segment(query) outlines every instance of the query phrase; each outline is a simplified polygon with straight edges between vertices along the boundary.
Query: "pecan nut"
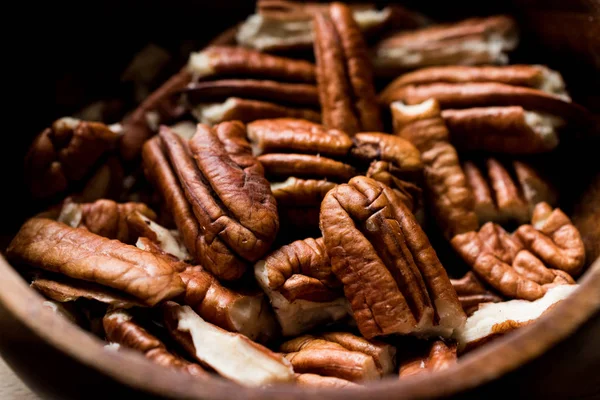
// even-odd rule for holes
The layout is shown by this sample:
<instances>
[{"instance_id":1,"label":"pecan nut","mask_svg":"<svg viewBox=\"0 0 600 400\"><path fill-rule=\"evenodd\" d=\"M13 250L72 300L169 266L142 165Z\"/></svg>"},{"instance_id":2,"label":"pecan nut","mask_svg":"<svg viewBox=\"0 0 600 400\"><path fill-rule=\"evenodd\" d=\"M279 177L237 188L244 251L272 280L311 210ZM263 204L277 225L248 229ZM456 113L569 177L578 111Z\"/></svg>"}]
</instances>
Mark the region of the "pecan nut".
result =
<instances>
[{"instance_id":1,"label":"pecan nut","mask_svg":"<svg viewBox=\"0 0 600 400\"><path fill-rule=\"evenodd\" d=\"M102 156L114 148L119 136L105 125L98 122L84 121L72 118L66 117L57 120L48 128L38 135L32 144L25 158L25 177L32 195L39 198L47 198L65 191L71 184L82 180L92 169Z\"/></svg>"},{"instance_id":2,"label":"pecan nut","mask_svg":"<svg viewBox=\"0 0 600 400\"><path fill-rule=\"evenodd\" d=\"M399 374L400 379L426 372L431 372L440 371L448 368L457 363L457 344L447 344L441 340L433 341L427 351L427 354L406 360L400 363Z\"/></svg>"},{"instance_id":3,"label":"pecan nut","mask_svg":"<svg viewBox=\"0 0 600 400\"><path fill-rule=\"evenodd\" d=\"M327 192L337 185L327 180L299 179L294 177L290 177L285 182L271 183L271 189L279 207L283 205L311 207L319 207Z\"/></svg>"},{"instance_id":4,"label":"pecan nut","mask_svg":"<svg viewBox=\"0 0 600 400\"><path fill-rule=\"evenodd\" d=\"M297 177L310 178L329 179L336 182L345 182L357 174L355 169L349 164L329 158L316 155L300 154L278 153L272 153L270 154L264 154L258 157L258 161L264 166L266 174L271 177L287 177L292 175Z\"/></svg>"},{"instance_id":5,"label":"pecan nut","mask_svg":"<svg viewBox=\"0 0 600 400\"><path fill-rule=\"evenodd\" d=\"M371 132L359 133L353 137L353 146L350 151L350 156L357 160L366 161L379 160L389 162L398 170L407 175L420 173L423 169L423 165L421 161L421 155L418 149L409 141L400 137L383 133Z\"/></svg>"},{"instance_id":6,"label":"pecan nut","mask_svg":"<svg viewBox=\"0 0 600 400\"><path fill-rule=\"evenodd\" d=\"M347 304L339 287L340 285L331 270L331 264L322 238L316 239L298 240L273 252L255 265L255 276L259 284L268 296L281 326L284 336L292 336L322 324L339 320L347 316Z\"/></svg>"},{"instance_id":7,"label":"pecan nut","mask_svg":"<svg viewBox=\"0 0 600 400\"><path fill-rule=\"evenodd\" d=\"M395 167L392 163L385 161L373 161L370 166L366 174L366 176L382 183L390 187L395 191L397 195L411 211L415 214L420 210L422 203L422 190L416 185L401 179L398 177L404 175L403 171Z\"/></svg>"},{"instance_id":8,"label":"pecan nut","mask_svg":"<svg viewBox=\"0 0 600 400\"><path fill-rule=\"evenodd\" d=\"M370 62L362 34L352 16L352 12L346 5L339 3L332 3L329 8L329 13L319 13L314 16L315 42L314 47L319 95L322 111L322 120L325 127L340 129L351 135L361 131L382 131L382 125L380 112L376 99Z\"/></svg>"},{"instance_id":9,"label":"pecan nut","mask_svg":"<svg viewBox=\"0 0 600 400\"><path fill-rule=\"evenodd\" d=\"M518 43L518 35L516 23L513 19L507 16L500 15L483 18L470 18L459 22L435 25L407 32L399 32L381 40L374 49L373 61L377 75L393 76L407 70L436 65L467 65L490 64L506 64L508 60L507 52L514 49Z\"/></svg>"},{"instance_id":10,"label":"pecan nut","mask_svg":"<svg viewBox=\"0 0 600 400\"><path fill-rule=\"evenodd\" d=\"M295 383L300 386L306 387L323 388L355 388L359 387L358 384L343 379L332 377L323 376L315 374L307 373L301 373L303 374L295 373Z\"/></svg>"},{"instance_id":11,"label":"pecan nut","mask_svg":"<svg viewBox=\"0 0 600 400\"><path fill-rule=\"evenodd\" d=\"M187 250L181 239L179 231L175 230L169 230L148 218L141 213L136 211L130 214L127 218L127 223L132 231L135 233L138 238L147 238L159 248L163 252L183 261L191 260L191 256ZM139 247L138 242L135 246Z\"/></svg>"},{"instance_id":12,"label":"pecan nut","mask_svg":"<svg viewBox=\"0 0 600 400\"><path fill-rule=\"evenodd\" d=\"M23 225L7 249L7 256L14 260L53 272L61 273L72 278L95 282L124 292L133 296L151 307L164 300L175 297L183 292L184 286L178 274L179 265L168 258L148 253L126 244L99 236L85 230L71 227L52 220L40 218L32 218Z\"/></svg>"},{"instance_id":13,"label":"pecan nut","mask_svg":"<svg viewBox=\"0 0 600 400\"><path fill-rule=\"evenodd\" d=\"M292 366L285 358L254 342L242 334L228 332L205 321L188 306L180 306L172 302L167 302L164 306L164 312L165 324L172 337L187 351L190 356L204 365L209 366L224 377L245 386L259 386L277 383L289 382L294 380L294 372Z\"/></svg>"},{"instance_id":14,"label":"pecan nut","mask_svg":"<svg viewBox=\"0 0 600 400\"><path fill-rule=\"evenodd\" d=\"M463 309L468 316L472 315L479 307L479 305L491 302L498 302L503 301L501 297L491 291L487 290L484 286L472 271L468 271L461 279L450 279L451 283L456 291L460 302Z\"/></svg>"},{"instance_id":15,"label":"pecan nut","mask_svg":"<svg viewBox=\"0 0 600 400\"><path fill-rule=\"evenodd\" d=\"M455 292L444 269L425 235L411 213L390 188L369 178L359 176L354 178L347 184L340 185L328 192L321 206L321 226L327 251L331 259L332 269L343 285L345 294L350 302L359 330L367 338L395 333L426 335L435 334L448 335L466 319Z\"/></svg>"},{"instance_id":16,"label":"pecan nut","mask_svg":"<svg viewBox=\"0 0 600 400\"><path fill-rule=\"evenodd\" d=\"M426 194L434 215L440 223L447 238L451 238L458 233L466 232L476 229L478 225L477 216L474 212L474 200L465 176L459 164L458 154L454 148L448 141L448 130L443 121L437 100L431 99L418 105L412 106L407 106L400 102L393 103L391 107L396 134L409 140L421 151L421 159L423 163Z\"/></svg>"},{"instance_id":17,"label":"pecan nut","mask_svg":"<svg viewBox=\"0 0 600 400\"><path fill-rule=\"evenodd\" d=\"M115 310L107 313L103 319L103 324L106 335L106 339L111 343L113 343L142 352L148 359L164 367L173 368L184 371L196 377L207 377L208 373L198 364L191 363L169 352L166 347L160 340L149 333L144 328L134 321L132 316L124 310Z\"/></svg>"}]
</instances>

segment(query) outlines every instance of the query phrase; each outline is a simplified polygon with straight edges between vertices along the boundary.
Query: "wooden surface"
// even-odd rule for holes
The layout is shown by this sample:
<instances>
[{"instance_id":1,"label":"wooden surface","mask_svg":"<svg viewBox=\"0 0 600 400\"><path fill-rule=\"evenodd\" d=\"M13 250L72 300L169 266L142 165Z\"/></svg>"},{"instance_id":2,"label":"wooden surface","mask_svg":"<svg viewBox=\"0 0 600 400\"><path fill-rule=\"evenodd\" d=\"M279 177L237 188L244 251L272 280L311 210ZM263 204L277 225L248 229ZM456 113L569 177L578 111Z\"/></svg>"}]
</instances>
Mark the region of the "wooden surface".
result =
<instances>
[{"instance_id":1,"label":"wooden surface","mask_svg":"<svg viewBox=\"0 0 600 400\"><path fill-rule=\"evenodd\" d=\"M24 384L5 363L1 357L0 359L0 399L5 400L40 400L41 398L35 394L28 388Z\"/></svg>"}]
</instances>

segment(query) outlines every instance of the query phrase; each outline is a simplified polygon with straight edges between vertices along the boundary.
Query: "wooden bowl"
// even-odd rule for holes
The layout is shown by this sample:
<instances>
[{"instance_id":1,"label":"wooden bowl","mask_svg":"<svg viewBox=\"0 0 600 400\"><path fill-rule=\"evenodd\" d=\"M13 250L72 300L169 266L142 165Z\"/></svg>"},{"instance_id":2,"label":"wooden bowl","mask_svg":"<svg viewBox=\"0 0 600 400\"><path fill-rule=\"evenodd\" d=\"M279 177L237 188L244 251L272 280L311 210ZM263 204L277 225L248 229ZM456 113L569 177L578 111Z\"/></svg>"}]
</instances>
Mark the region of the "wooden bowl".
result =
<instances>
[{"instance_id":1,"label":"wooden bowl","mask_svg":"<svg viewBox=\"0 0 600 400\"><path fill-rule=\"evenodd\" d=\"M588 267L577 290L534 324L522 328L469 353L455 366L442 372L422 375L400 381L392 378L368 385L368 390L315 390L284 386L265 389L253 389L236 386L221 379L198 382L188 375L157 366L136 352L125 349L120 352L107 351L103 342L53 313L42 305L44 299L31 288L4 259L0 256L0 351L4 359L25 383L45 398L69 399L135 395L143 398L264 399L367 399L453 397L472 398L511 396L544 396L554 398L579 397L591 398L600 395L600 380L596 377L600 366L600 189L600 176L597 172L597 138L585 137L569 144L559 155L562 173L570 200L567 206L588 245ZM600 67L592 51L600 40L600 35L577 35L590 26L576 21L589 21L597 5L592 1L571 2L562 15L556 1L516 1L520 21L538 21L523 35L537 46L552 35L549 45L560 44L555 53L544 53L549 48L535 47L549 60L567 76L567 83L573 87L584 104L597 112L600 108L596 90L589 81ZM22 123L30 134L16 138L15 148L5 147L3 151L8 166L21 165L25 147L32 135L54 118L66 113L83 98L76 96L85 92L85 88L58 99L43 93L30 101L32 108L42 110L37 116ZM220 1L220 20L229 21L224 15L235 10L243 17L254 8L246 2ZM44 82L22 81L25 89L51 89L60 76L59 68ZM25 217L25 213L9 213L2 234L8 237ZM571 25L549 32L542 19L565 15ZM20 175L4 167L2 173L8 187L20 188ZM561 61L565 52L587 63L583 74L579 64L571 69L573 78L569 79L569 61ZM96 66L97 74L88 79L88 83L104 74L110 77L114 88L118 76ZM9 199L11 208L29 202L16 188L17 194ZM437 17L444 14L444 9L429 5L429 10ZM120 18L136 17L133 4ZM160 10L156 10L148 25L159 23ZM446 6L450 16L458 14L454 3ZM117 7L117 2L108 1L102 7ZM57 66L68 65L65 60L57 58ZM485 12L505 11L488 7L487 1ZM91 67L72 60L78 68ZM92 52L88 51L87 60L94 60ZM111 45L118 46L117 40L109 41ZM46 110L52 106L55 115ZM579 40L567 40L574 37L585 38ZM213 27L213 33L223 27Z\"/></svg>"}]
</instances>

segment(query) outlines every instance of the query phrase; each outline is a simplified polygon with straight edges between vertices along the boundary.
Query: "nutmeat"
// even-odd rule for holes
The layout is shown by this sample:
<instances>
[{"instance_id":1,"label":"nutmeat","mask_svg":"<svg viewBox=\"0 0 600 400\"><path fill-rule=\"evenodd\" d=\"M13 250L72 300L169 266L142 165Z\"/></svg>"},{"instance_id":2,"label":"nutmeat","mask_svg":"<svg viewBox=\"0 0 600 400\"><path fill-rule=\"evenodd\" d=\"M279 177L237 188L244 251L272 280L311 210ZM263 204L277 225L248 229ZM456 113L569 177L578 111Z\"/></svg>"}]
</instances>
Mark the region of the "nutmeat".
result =
<instances>
[{"instance_id":1,"label":"nutmeat","mask_svg":"<svg viewBox=\"0 0 600 400\"><path fill-rule=\"evenodd\" d=\"M472 315L477 310L481 304L492 302L498 302L503 301L501 297L487 289L483 285L472 271L468 271L461 279L451 279L450 281L457 293L460 302L463 309L468 316Z\"/></svg>"},{"instance_id":2,"label":"nutmeat","mask_svg":"<svg viewBox=\"0 0 600 400\"><path fill-rule=\"evenodd\" d=\"M449 335L456 327L461 326L466 318L445 271L425 235L411 213L390 188L369 178L359 176L354 178L347 184L340 185L328 192L321 206L321 228L333 271L342 283L361 334L367 339L394 333L424 335Z\"/></svg>"},{"instance_id":3,"label":"nutmeat","mask_svg":"<svg viewBox=\"0 0 600 400\"><path fill-rule=\"evenodd\" d=\"M399 370L399 376L401 379L426 372L433 372L443 370L448 368L457 363L457 344L447 344L441 340L437 340L432 342L426 355L420 356L401 362Z\"/></svg>"}]
</instances>

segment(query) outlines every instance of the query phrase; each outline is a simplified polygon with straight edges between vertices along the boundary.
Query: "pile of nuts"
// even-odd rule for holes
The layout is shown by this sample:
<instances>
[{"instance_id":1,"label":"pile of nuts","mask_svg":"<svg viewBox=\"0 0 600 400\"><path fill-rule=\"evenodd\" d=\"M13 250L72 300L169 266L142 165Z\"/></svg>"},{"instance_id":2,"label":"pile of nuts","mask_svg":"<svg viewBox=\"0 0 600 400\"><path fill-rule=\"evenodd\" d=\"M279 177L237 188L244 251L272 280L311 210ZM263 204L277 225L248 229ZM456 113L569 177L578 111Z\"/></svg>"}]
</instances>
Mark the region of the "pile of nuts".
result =
<instances>
[{"instance_id":1,"label":"pile of nuts","mask_svg":"<svg viewBox=\"0 0 600 400\"><path fill-rule=\"evenodd\" d=\"M301 386L352 388L393 375L401 379L453 367L463 354L501 335L532 322L572 292L586 264L584 243L578 230L558 206L559 197L553 184L527 157L553 151L559 144L560 128L569 124L586 125L587 111L570 100L560 74L542 65L508 65L508 53L519 44L516 23L508 16L494 16L441 24L396 5L380 9L368 5L322 4L273 0L260 0L256 12L240 25L231 43L219 43L189 55L189 63L116 125L61 117L35 139L25 161L26 179L31 193L45 208L24 223L6 251L8 258L60 314L107 341L107 352L122 347L136 350L151 361L203 379L218 376L249 387L291 382ZM439 258L430 236L435 235L448 244L469 271L462 277Z\"/></svg>"}]
</instances>

